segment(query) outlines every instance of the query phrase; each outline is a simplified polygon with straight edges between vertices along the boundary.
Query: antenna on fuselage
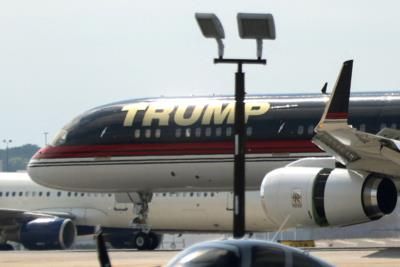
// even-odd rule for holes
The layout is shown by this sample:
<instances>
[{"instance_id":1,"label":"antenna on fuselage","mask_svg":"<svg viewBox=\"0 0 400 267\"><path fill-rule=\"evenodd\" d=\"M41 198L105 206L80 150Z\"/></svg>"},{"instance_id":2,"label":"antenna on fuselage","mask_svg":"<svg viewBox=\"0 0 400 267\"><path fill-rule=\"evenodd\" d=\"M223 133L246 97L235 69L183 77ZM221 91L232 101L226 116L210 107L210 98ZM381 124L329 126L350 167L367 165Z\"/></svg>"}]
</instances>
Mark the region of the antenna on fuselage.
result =
<instances>
[{"instance_id":1,"label":"antenna on fuselage","mask_svg":"<svg viewBox=\"0 0 400 267\"><path fill-rule=\"evenodd\" d=\"M321 90L322 95L323 94L327 94L327 89L328 83L326 82Z\"/></svg>"}]
</instances>

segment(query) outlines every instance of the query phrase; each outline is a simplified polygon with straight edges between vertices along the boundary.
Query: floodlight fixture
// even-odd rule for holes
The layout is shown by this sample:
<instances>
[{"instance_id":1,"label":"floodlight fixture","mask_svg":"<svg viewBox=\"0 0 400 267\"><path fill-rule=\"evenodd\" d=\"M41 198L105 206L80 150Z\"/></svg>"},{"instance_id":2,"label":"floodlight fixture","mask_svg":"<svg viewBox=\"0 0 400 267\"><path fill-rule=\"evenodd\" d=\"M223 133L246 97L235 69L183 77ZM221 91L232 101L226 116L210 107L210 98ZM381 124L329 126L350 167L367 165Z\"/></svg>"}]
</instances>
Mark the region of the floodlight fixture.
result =
<instances>
[{"instance_id":1,"label":"floodlight fixture","mask_svg":"<svg viewBox=\"0 0 400 267\"><path fill-rule=\"evenodd\" d=\"M220 21L216 15L212 13L195 13L195 17L202 33L206 38L212 38L216 40L218 45L218 54L219 58L223 58L224 50L224 45L222 41L225 37L225 35L223 27Z\"/></svg>"},{"instance_id":2,"label":"floodlight fixture","mask_svg":"<svg viewBox=\"0 0 400 267\"><path fill-rule=\"evenodd\" d=\"M238 25L239 33L240 38L245 39L255 39L257 43L257 58L261 60L262 54L262 40L266 39L273 40L276 38L275 27L274 20L272 14L267 14L245 13L238 13L237 16Z\"/></svg>"}]
</instances>

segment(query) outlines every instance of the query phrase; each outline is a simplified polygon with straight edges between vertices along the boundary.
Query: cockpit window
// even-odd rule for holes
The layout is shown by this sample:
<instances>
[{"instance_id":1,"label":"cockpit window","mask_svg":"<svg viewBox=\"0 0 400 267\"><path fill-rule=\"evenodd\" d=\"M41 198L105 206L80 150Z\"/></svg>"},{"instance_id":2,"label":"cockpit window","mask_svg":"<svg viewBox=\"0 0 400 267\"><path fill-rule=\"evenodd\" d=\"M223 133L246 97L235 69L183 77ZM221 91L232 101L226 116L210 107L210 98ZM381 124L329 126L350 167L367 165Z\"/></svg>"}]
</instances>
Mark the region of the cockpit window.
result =
<instances>
[{"instance_id":1,"label":"cockpit window","mask_svg":"<svg viewBox=\"0 0 400 267\"><path fill-rule=\"evenodd\" d=\"M53 146L59 146L64 144L65 143L68 132L64 129L61 129L50 144Z\"/></svg>"},{"instance_id":2,"label":"cockpit window","mask_svg":"<svg viewBox=\"0 0 400 267\"><path fill-rule=\"evenodd\" d=\"M190 252L186 255L180 258L169 266L184 267L192 267L196 266L207 267L212 267L229 266L233 267L240 266L240 257L232 251L226 249L220 248L205 248L203 249L198 249L194 251Z\"/></svg>"}]
</instances>

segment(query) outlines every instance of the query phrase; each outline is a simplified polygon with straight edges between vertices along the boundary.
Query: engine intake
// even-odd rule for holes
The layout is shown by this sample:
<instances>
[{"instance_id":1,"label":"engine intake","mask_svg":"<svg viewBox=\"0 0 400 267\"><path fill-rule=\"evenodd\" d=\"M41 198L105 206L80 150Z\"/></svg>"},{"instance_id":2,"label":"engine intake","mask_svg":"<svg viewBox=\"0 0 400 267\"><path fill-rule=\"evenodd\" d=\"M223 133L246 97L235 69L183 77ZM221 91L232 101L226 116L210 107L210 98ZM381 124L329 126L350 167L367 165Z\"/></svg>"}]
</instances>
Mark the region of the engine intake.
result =
<instances>
[{"instance_id":1,"label":"engine intake","mask_svg":"<svg viewBox=\"0 0 400 267\"><path fill-rule=\"evenodd\" d=\"M20 230L20 241L24 246L25 248L38 250L39 249L66 249L71 247L74 242L76 234L76 230L74 224L70 219L56 218L38 218L27 223L23 225Z\"/></svg>"},{"instance_id":2,"label":"engine intake","mask_svg":"<svg viewBox=\"0 0 400 267\"><path fill-rule=\"evenodd\" d=\"M286 228L300 226L304 227L321 226L340 226L361 223L378 219L394 210L397 202L397 189L393 181L389 178L373 174L364 174L350 170L338 168L334 169L328 168L302 167L285 167L273 171L267 174L262 183L261 190L262 204L267 216L279 227L284 223Z\"/></svg>"}]
</instances>

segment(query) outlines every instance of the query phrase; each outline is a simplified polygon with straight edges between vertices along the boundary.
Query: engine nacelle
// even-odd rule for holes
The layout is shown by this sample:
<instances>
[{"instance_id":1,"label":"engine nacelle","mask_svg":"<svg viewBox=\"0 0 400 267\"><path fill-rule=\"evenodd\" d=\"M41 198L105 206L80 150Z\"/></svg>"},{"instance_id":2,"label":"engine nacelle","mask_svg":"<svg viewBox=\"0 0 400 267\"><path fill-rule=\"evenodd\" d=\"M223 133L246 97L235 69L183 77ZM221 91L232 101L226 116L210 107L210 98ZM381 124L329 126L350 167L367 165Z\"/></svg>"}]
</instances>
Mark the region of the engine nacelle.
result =
<instances>
[{"instance_id":1,"label":"engine nacelle","mask_svg":"<svg viewBox=\"0 0 400 267\"><path fill-rule=\"evenodd\" d=\"M267 216L279 226L283 225L284 228L301 227L341 226L361 223L379 219L384 215L389 214L395 209L397 201L397 190L393 181L389 178L373 174L364 174L350 170L338 168L294 167L285 167L271 171L265 177L261 186L261 193L262 205Z\"/></svg>"},{"instance_id":2,"label":"engine nacelle","mask_svg":"<svg viewBox=\"0 0 400 267\"><path fill-rule=\"evenodd\" d=\"M19 242L23 244L25 248L30 249L66 249L71 247L74 242L76 234L76 230L74 224L70 219L56 218L38 218L27 223L23 225L20 230L20 238Z\"/></svg>"}]
</instances>

